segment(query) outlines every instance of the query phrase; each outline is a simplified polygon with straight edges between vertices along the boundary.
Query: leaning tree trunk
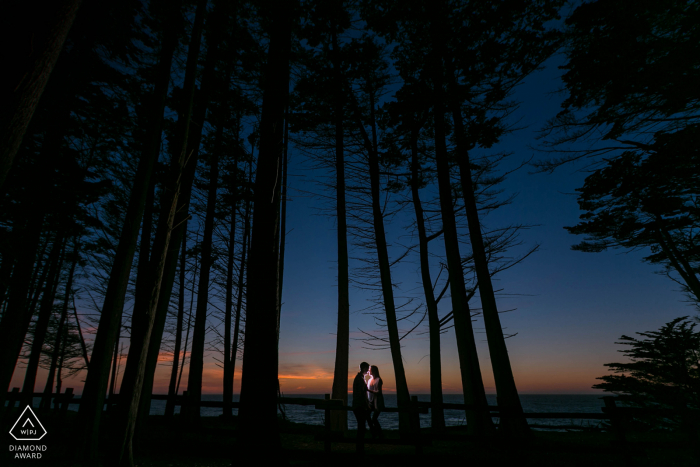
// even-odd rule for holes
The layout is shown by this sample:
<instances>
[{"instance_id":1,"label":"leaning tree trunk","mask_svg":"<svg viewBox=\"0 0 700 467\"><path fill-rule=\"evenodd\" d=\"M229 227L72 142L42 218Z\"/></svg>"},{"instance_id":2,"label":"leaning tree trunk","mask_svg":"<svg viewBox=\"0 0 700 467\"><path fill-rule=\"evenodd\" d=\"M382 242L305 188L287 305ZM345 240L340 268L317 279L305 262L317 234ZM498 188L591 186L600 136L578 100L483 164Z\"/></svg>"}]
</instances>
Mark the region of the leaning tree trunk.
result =
<instances>
[{"instance_id":1,"label":"leaning tree trunk","mask_svg":"<svg viewBox=\"0 0 700 467\"><path fill-rule=\"evenodd\" d=\"M171 235L170 250L166 260L161 289L161 296L157 310L149 347L139 414L139 427L149 411L154 377L168 310L177 267L177 252L185 235L184 225L189 216L189 206L199 153L199 149L206 113L210 103L211 89L214 84L215 66L220 57L220 43L226 30L227 2L216 2L207 22L207 41L208 47L202 74L201 90L196 94L186 143L187 147L187 161L182 178L181 191L175 222L176 227Z\"/></svg>"},{"instance_id":2,"label":"leaning tree trunk","mask_svg":"<svg viewBox=\"0 0 700 467\"><path fill-rule=\"evenodd\" d=\"M229 420L232 416L233 386L233 372L234 364L232 360L231 343L231 330L233 314L233 278L235 258L236 221L237 205L237 195L238 151L234 151L233 168L233 177L231 193L232 197L231 204L231 218L229 232L227 255L226 276L225 312L224 327L223 381L223 417ZM236 118L236 140L238 140L240 133L240 117Z\"/></svg>"},{"instance_id":3,"label":"leaning tree trunk","mask_svg":"<svg viewBox=\"0 0 700 467\"><path fill-rule=\"evenodd\" d=\"M423 210L419 194L419 185L418 136L418 129L414 128L411 135L411 191L419 237L419 253L422 283L428 312L429 324L430 385L431 415L431 427L434 432L443 432L445 427L441 372L440 321L430 273L430 268L428 246Z\"/></svg>"},{"instance_id":4,"label":"leaning tree trunk","mask_svg":"<svg viewBox=\"0 0 700 467\"><path fill-rule=\"evenodd\" d=\"M187 222L183 222L183 231L182 250L180 256L180 271L179 282L178 309L175 338L175 345L173 353L173 362L168 391L168 397L164 414L166 418L170 418L174 415L175 401L177 394L177 389L176 389L178 370L180 362L180 354L182 343L182 337L184 314L184 303L186 263L186 242Z\"/></svg>"},{"instance_id":5,"label":"leaning tree trunk","mask_svg":"<svg viewBox=\"0 0 700 467\"><path fill-rule=\"evenodd\" d=\"M344 114L342 77L340 73L340 61L336 34L333 30L332 40L333 49L332 54L335 89L334 113L335 121L335 149L336 191L337 245L338 277L338 317L336 341L336 349L333 384L332 389L332 398L343 400L343 405L347 407L348 401L349 343L349 268L346 209L344 143L343 120ZM331 429L335 431L347 431L347 422L348 414L346 410L331 411Z\"/></svg>"},{"instance_id":6,"label":"leaning tree trunk","mask_svg":"<svg viewBox=\"0 0 700 467\"><path fill-rule=\"evenodd\" d=\"M60 273L65 247L63 236L59 233L56 237L47 261L48 267L47 279L40 305L37 319L35 325L33 338L29 360L26 367L23 388L22 406L27 405L32 406L34 389L36 380L36 376L44 343L53 309L54 301L57 288L59 281Z\"/></svg>"},{"instance_id":7,"label":"leaning tree trunk","mask_svg":"<svg viewBox=\"0 0 700 467\"><path fill-rule=\"evenodd\" d=\"M40 242L42 228L47 210L47 197L51 196L54 182L55 152L61 150L64 139L64 128L60 121L48 129L45 135L39 156L40 163L34 173L34 184L27 194L22 207L29 213L26 223L22 228L20 221L13 229L17 229L16 256L16 265L13 270L6 310L0 322L0 407L4 406L7 390L13 375L32 317L33 309L27 306L28 296Z\"/></svg>"},{"instance_id":8,"label":"leaning tree trunk","mask_svg":"<svg viewBox=\"0 0 700 467\"><path fill-rule=\"evenodd\" d=\"M178 42L179 25L182 21L179 10L181 2L177 1L170 5L155 79L155 86L151 99L148 126L145 143L132 188L120 239L115 254L102 311L80 404L78 426L82 428L82 448L77 450L79 456L90 462L95 462L98 456L98 446L100 419L102 413L109 374L112 351L121 326L121 317L124 301L149 184L160 150L165 102L167 96L173 54Z\"/></svg>"},{"instance_id":9,"label":"leaning tree trunk","mask_svg":"<svg viewBox=\"0 0 700 467\"><path fill-rule=\"evenodd\" d=\"M7 306L0 323L0 407L4 407L8 388L32 317L27 306L27 297L37 249L39 245L44 215L44 211L40 208L32 212L17 246L17 264L14 268L11 280ZM0 417L6 412L1 410Z\"/></svg>"},{"instance_id":10,"label":"leaning tree trunk","mask_svg":"<svg viewBox=\"0 0 700 467\"><path fill-rule=\"evenodd\" d=\"M221 148L220 141L224 127L220 125L216 135L219 139L217 143L217 150L213 151L211 163L208 195L201 252L201 267L198 287L197 306L196 310L188 380L188 393L189 401L188 408L185 414L189 419L199 419L201 396L207 310L208 306L210 275L212 263L212 242L215 211L217 198L219 154Z\"/></svg>"},{"instance_id":11,"label":"leaning tree trunk","mask_svg":"<svg viewBox=\"0 0 700 467\"><path fill-rule=\"evenodd\" d=\"M380 199L379 160L377 149L374 94L371 82L368 78L367 83L370 105L370 118L372 129L372 140L369 139L360 115L358 106L353 97L353 109L356 117L358 128L360 129L368 156L368 161L371 190L371 198L374 234L380 272L380 278L386 317L392 361L394 368L398 407L409 407L410 399L400 347L400 339L398 329L388 253ZM410 416L405 412L399 412L399 430L403 432L410 429Z\"/></svg>"},{"instance_id":12,"label":"leaning tree trunk","mask_svg":"<svg viewBox=\"0 0 700 467\"><path fill-rule=\"evenodd\" d=\"M70 297L74 277L75 269L79 259L79 246L76 239L74 250L74 257L67 280L64 301L60 316L53 348L52 359L50 364L48 377L41 403L42 410L48 411L50 407L51 396L53 388L53 383L59 358L62 353L61 349L65 347L65 342L62 346L62 338L66 332L65 329L65 322L67 318L68 308L68 304Z\"/></svg>"},{"instance_id":13,"label":"leaning tree trunk","mask_svg":"<svg viewBox=\"0 0 700 467\"><path fill-rule=\"evenodd\" d=\"M10 170L25 133L75 18L81 0L61 0L47 3L35 1L12 2L4 11L3 32L5 50L12 54L3 60L7 65L3 74L6 79L0 105L0 189Z\"/></svg>"},{"instance_id":14,"label":"leaning tree trunk","mask_svg":"<svg viewBox=\"0 0 700 467\"><path fill-rule=\"evenodd\" d=\"M514 379L500 320L489 270L487 256L482 235L472 176L465 130L459 102L453 98L450 102L450 110L452 114L456 139L457 158L461 185L467 218L474 262L482 306L482 311L497 394L498 406L503 411L499 428L509 434L522 434L530 432L525 418ZM446 58L447 71L450 88L455 91L457 86L451 59Z\"/></svg>"},{"instance_id":15,"label":"leaning tree trunk","mask_svg":"<svg viewBox=\"0 0 700 467\"><path fill-rule=\"evenodd\" d=\"M443 91L443 74L442 61L439 53L443 41L440 23L434 17L430 28L433 47L430 64L433 87L435 153L443 231L449 276L454 319L464 398L467 427L470 434L493 434L493 423L489 412L482 379L465 286L452 200L453 200L445 139L445 129Z\"/></svg>"},{"instance_id":16,"label":"leaning tree trunk","mask_svg":"<svg viewBox=\"0 0 700 467\"><path fill-rule=\"evenodd\" d=\"M238 283L237 288L238 293L237 298L234 329L232 341L232 346L230 358L231 362L231 388L233 389L238 348L240 324L241 317L242 303L244 292L244 283L247 247L247 240L250 236L250 200L247 198L244 216L244 225ZM249 180L252 184L252 163ZM252 150L251 155L252 158Z\"/></svg>"},{"instance_id":17,"label":"leaning tree trunk","mask_svg":"<svg viewBox=\"0 0 700 467\"><path fill-rule=\"evenodd\" d=\"M279 206L280 186L277 176L282 159L283 147L283 124L285 108L288 101L293 13L297 2L269 2L267 10L271 16L269 48L264 78L262 112L260 128L260 146L254 192L253 232L248 278L248 295L245 346L239 416L241 425L246 427L245 441L251 452L265 453L270 463L287 463L282 451L277 422L278 357L277 346L277 305L278 290L276 230L277 210ZM261 433L268 434L262 438Z\"/></svg>"},{"instance_id":18,"label":"leaning tree trunk","mask_svg":"<svg viewBox=\"0 0 700 467\"><path fill-rule=\"evenodd\" d=\"M113 449L113 459L117 465L133 466L132 441L137 419L140 397L143 386L150 339L155 319L169 244L182 183L183 171L187 156L187 139L192 109L195 84L195 77L207 0L198 0L188 55L183 90L183 99L185 104L184 121L181 146L173 156L169 174L164 188L161 206L164 210L159 219L159 231L165 234L155 238L152 251L151 271L152 283L148 306L143 314L135 307L132 319L132 343L130 347L122 383L117 411L117 419L114 424ZM138 338L134 339L133 334L138 333Z\"/></svg>"}]
</instances>

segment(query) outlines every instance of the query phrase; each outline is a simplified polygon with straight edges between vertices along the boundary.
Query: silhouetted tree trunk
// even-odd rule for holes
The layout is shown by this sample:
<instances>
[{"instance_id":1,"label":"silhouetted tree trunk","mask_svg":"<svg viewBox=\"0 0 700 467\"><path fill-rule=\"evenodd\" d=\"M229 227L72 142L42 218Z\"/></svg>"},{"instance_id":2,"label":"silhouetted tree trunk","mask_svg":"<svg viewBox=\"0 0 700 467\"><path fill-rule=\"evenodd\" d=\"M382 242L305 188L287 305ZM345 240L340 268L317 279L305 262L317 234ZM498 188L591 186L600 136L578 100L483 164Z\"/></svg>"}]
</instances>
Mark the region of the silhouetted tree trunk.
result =
<instances>
[{"instance_id":1,"label":"silhouetted tree trunk","mask_svg":"<svg viewBox=\"0 0 700 467\"><path fill-rule=\"evenodd\" d=\"M41 230L44 218L44 211L40 208L30 212L28 220L24 227L14 227L21 229L23 233L17 243L17 263L14 268L11 280L7 306L0 323L0 407L4 407L7 392L31 319L31 313L27 306L27 296L36 255L40 240Z\"/></svg>"},{"instance_id":2,"label":"silhouetted tree trunk","mask_svg":"<svg viewBox=\"0 0 700 467\"><path fill-rule=\"evenodd\" d=\"M81 347L86 369L89 365L89 360L87 350L87 346L86 346L81 327L80 322L77 311L77 307L75 303L75 296L73 296L73 309L76 322L76 327L78 331Z\"/></svg>"},{"instance_id":3,"label":"silhouetted tree trunk","mask_svg":"<svg viewBox=\"0 0 700 467\"><path fill-rule=\"evenodd\" d=\"M297 2L265 2L266 11L271 17L269 48L264 78L262 112L260 128L260 146L254 192L253 230L248 278L248 296L246 322L246 332L241 395L240 424L246 427L246 444L252 452L266 453L266 458L273 463L287 464L281 450L281 442L277 426L277 388L278 378L277 325L278 259L275 255L276 221L280 195L280 184L277 179L283 151L283 124L289 89L290 60L293 14ZM263 438L260 433L268 433Z\"/></svg>"},{"instance_id":4,"label":"silhouetted tree trunk","mask_svg":"<svg viewBox=\"0 0 700 467\"><path fill-rule=\"evenodd\" d=\"M63 359L62 355L65 350L65 333L66 335L65 323L68 311L68 303L70 299L75 270L77 264L79 260L79 245L76 238L74 245L73 259L67 280L64 301L56 333L53 350L51 363L49 369L49 373L43 395L41 405L42 410L49 410L54 378L58 362L59 356L61 356L61 360L59 368L58 384L58 388L57 392L60 392L60 368L62 365Z\"/></svg>"},{"instance_id":5,"label":"silhouetted tree trunk","mask_svg":"<svg viewBox=\"0 0 700 467\"><path fill-rule=\"evenodd\" d=\"M232 361L231 342L231 329L233 317L233 280L235 253L236 224L237 202L237 177L238 169L237 150L234 150L233 170L234 176L232 183L231 218L229 232L227 255L226 278L225 313L224 326L223 383L223 417L228 418L232 417L232 409L231 404L233 396L233 368L235 368ZM236 124L236 141L238 141L240 134L240 117L237 117Z\"/></svg>"},{"instance_id":6,"label":"silhouetted tree trunk","mask_svg":"<svg viewBox=\"0 0 700 467\"><path fill-rule=\"evenodd\" d=\"M36 260L36 264L34 268L33 275L30 288L32 299L29 305L32 315L33 315L45 284L49 268L49 262L44 259L47 247L50 239L50 235L46 235L46 240Z\"/></svg>"},{"instance_id":7,"label":"silhouetted tree trunk","mask_svg":"<svg viewBox=\"0 0 700 467\"><path fill-rule=\"evenodd\" d=\"M180 1L176 0L170 6L166 20L158 66L155 75L155 86L151 98L147 132L143 149L132 188L122 231L111 271L89 367L79 409L79 425L83 430L83 436L79 437L83 442L82 448L77 450L78 455L90 462L97 460L98 450L99 421L103 408L113 348L121 327L121 318L126 290L130 273L151 176L160 151L164 108L167 95L173 54L178 42L178 34L182 20L180 13Z\"/></svg>"},{"instance_id":8,"label":"silhouetted tree trunk","mask_svg":"<svg viewBox=\"0 0 700 467\"><path fill-rule=\"evenodd\" d=\"M430 27L433 50L432 49L430 67L433 89L435 153L443 231L449 276L455 328L465 405L469 406L465 412L469 434L492 434L493 424L489 411L482 379L464 280L452 202L453 201L445 137L443 74L441 54L443 40L439 20L439 12L435 12Z\"/></svg>"},{"instance_id":9,"label":"silhouetted tree trunk","mask_svg":"<svg viewBox=\"0 0 700 467\"><path fill-rule=\"evenodd\" d=\"M451 104L457 144L457 158L460 175L460 179L467 217L470 238L479 291L491 362L496 386L498 405L502 412L499 429L512 434L523 434L530 431L525 418L515 383L499 316L489 270L487 257L483 240L472 180L471 169L461 112L458 102L452 100ZM450 73L448 78L454 81L454 75Z\"/></svg>"},{"instance_id":10,"label":"silhouetted tree trunk","mask_svg":"<svg viewBox=\"0 0 700 467\"><path fill-rule=\"evenodd\" d=\"M334 374L332 390L332 399L343 399L343 405L348 405L349 315L349 270L347 230L345 184L344 136L343 123L344 113L343 88L337 39L334 28L332 31L332 55L335 90L334 114L335 122L335 147L337 242L338 282L338 317ZM331 426L333 431L347 431L347 410L331 411Z\"/></svg>"},{"instance_id":11,"label":"silhouetted tree trunk","mask_svg":"<svg viewBox=\"0 0 700 467\"><path fill-rule=\"evenodd\" d=\"M175 215L182 186L183 172L187 157L187 141L195 88L195 77L207 0L198 0L188 53L183 87L184 119L184 127L181 132L182 138L181 144L174 152L169 174L164 188L158 227L152 250L151 269L152 286L148 305L145 310L138 309L136 302L132 319L132 343L130 347L121 387L117 419L114 424L114 461L116 465L133 465L132 441L137 420L141 392L143 387L150 340L154 325L171 235L174 225ZM133 337L138 333L138 338Z\"/></svg>"},{"instance_id":12,"label":"silhouetted tree trunk","mask_svg":"<svg viewBox=\"0 0 700 467\"><path fill-rule=\"evenodd\" d=\"M113 397L115 393L116 388L117 366L119 351L120 335L116 335L115 344L113 353L111 375L109 387L108 398L110 401L110 405L107 406L110 410L113 405L114 399Z\"/></svg>"},{"instance_id":13,"label":"silhouetted tree trunk","mask_svg":"<svg viewBox=\"0 0 700 467\"><path fill-rule=\"evenodd\" d=\"M29 360L27 364L22 392L23 392L22 405L32 405L33 393L36 380L36 376L47 331L53 308L54 301L60 274L62 259L65 250L64 237L59 233L56 237L47 261L48 265L48 270L47 279L39 310L38 316L35 325L33 338Z\"/></svg>"},{"instance_id":14,"label":"silhouetted tree trunk","mask_svg":"<svg viewBox=\"0 0 700 467\"><path fill-rule=\"evenodd\" d=\"M186 243L187 221L183 222L183 230L182 251L180 257L180 273L179 282L178 311L176 329L174 355L168 392L168 399L166 403L165 416L172 417L174 413L175 401L174 399L177 395L177 380L180 354L182 342L181 335L183 330L184 310L185 279L186 267Z\"/></svg>"},{"instance_id":15,"label":"silhouetted tree trunk","mask_svg":"<svg viewBox=\"0 0 700 467\"><path fill-rule=\"evenodd\" d=\"M220 125L217 130L218 146L217 150L213 151L210 169L209 187L201 252L201 264L194 329L188 378L188 394L191 402L186 413L189 418L199 418L200 412L199 403L201 399L202 377L206 327L206 318L208 305L210 274L212 263L212 242L215 210L217 198L218 174L220 143L224 127Z\"/></svg>"},{"instance_id":16,"label":"silhouetted tree trunk","mask_svg":"<svg viewBox=\"0 0 700 467\"><path fill-rule=\"evenodd\" d=\"M244 281L246 261L247 245L247 241L250 236L250 209L251 211L250 199L247 198L244 216L244 225L238 283L237 288L238 293L237 298L234 329L232 341L231 357L231 387L233 392L233 387L238 348L242 302L244 294ZM249 181L252 185L252 163L250 166Z\"/></svg>"},{"instance_id":17,"label":"silhouetted tree trunk","mask_svg":"<svg viewBox=\"0 0 700 467\"><path fill-rule=\"evenodd\" d=\"M282 183L280 216L279 220L280 226L278 231L280 239L279 238L278 283L278 322L277 327L278 341L279 343L281 311L283 288L284 266L286 235L286 210L288 153L288 121L289 107L285 113L284 132L284 141L283 160L281 168L281 177Z\"/></svg>"},{"instance_id":18,"label":"silhouetted tree trunk","mask_svg":"<svg viewBox=\"0 0 700 467\"><path fill-rule=\"evenodd\" d=\"M10 55L3 58L7 65L3 74L5 79L0 105L0 190L10 170L27 128L75 18L81 0L58 0L50 3L35 1L15 1L3 6L3 19L2 26L5 49Z\"/></svg>"},{"instance_id":19,"label":"silhouetted tree trunk","mask_svg":"<svg viewBox=\"0 0 700 467\"><path fill-rule=\"evenodd\" d=\"M204 122L210 102L211 90L214 85L215 67L220 57L219 44L224 37L228 7L228 2L215 2L214 8L207 22L206 34L208 47L202 74L202 80L199 92L195 93L192 113L186 141L188 159L183 172L177 211L174 223L175 227L171 235L169 250L166 260L161 287L161 295L157 309L149 346L141 400L139 423L149 412L154 377L168 310L177 267L177 261L180 244L183 240L185 220L189 218L189 206L199 153L199 150Z\"/></svg>"},{"instance_id":20,"label":"silhouetted tree trunk","mask_svg":"<svg viewBox=\"0 0 700 467\"><path fill-rule=\"evenodd\" d=\"M425 227L424 215L419 193L419 179L420 181L418 154L418 129L413 127L411 137L411 190L419 239L419 253L422 283L428 311L429 325L430 373L431 428L435 432L442 432L445 427L441 372L440 323L430 272L428 245L428 239Z\"/></svg>"},{"instance_id":21,"label":"silhouetted tree trunk","mask_svg":"<svg viewBox=\"0 0 700 467\"><path fill-rule=\"evenodd\" d=\"M384 303L389 341L396 383L398 407L408 407L410 402L410 395L408 390L400 347L400 340L397 322L392 280L380 197L380 176L375 114L374 90L371 80L367 79L367 85L370 104L370 121L372 129L372 140L367 142L372 207L373 225L379 265L381 285ZM405 412L399 412L399 431L407 431L410 426L410 415ZM365 134L362 122L358 121L359 125Z\"/></svg>"}]
</instances>

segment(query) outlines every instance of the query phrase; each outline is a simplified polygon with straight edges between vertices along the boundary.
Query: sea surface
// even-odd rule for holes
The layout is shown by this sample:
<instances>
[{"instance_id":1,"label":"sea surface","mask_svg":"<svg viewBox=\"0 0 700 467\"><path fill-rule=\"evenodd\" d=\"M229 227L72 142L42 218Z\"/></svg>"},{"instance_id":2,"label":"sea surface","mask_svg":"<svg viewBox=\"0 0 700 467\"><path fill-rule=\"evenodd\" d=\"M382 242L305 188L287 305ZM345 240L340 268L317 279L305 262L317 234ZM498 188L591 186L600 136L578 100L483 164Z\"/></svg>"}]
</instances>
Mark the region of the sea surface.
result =
<instances>
[{"instance_id":1,"label":"sea surface","mask_svg":"<svg viewBox=\"0 0 700 467\"><path fill-rule=\"evenodd\" d=\"M599 395L566 395L522 394L520 397L524 412L536 413L559 412L565 412L602 413L601 408L604 404ZM324 425L324 411L316 409L312 406L288 405L284 406L285 416L293 422L317 425ZM532 419L528 421L536 429L560 431L565 430L556 426L581 427L595 427L600 425L601 420L539 419ZM454 426L465 425L465 415L463 410L445 410L445 421L447 426ZM380 425L386 429L398 429L398 413L382 413L379 418ZM163 415L165 407L165 401L155 400L151 404L150 415ZM218 416L222 414L222 408L201 408L201 416ZM443 403L463 403L463 395L445 394ZM396 395L384 395L386 407L397 407ZM430 414L420 414L421 427L431 427ZM295 394L288 397L316 398L321 400L325 397L320 394ZM348 429L356 429L357 425L353 414L348 413ZM219 401L223 400L223 395L202 395L203 400ZM488 405L496 405L496 395L487 395ZM419 401L430 401L430 394L417 395ZM352 402L352 396L349 394L349 406ZM234 401L238 401L238 395L234 395ZM237 415L237 409L233 409L233 414ZM494 418L494 422L498 422L498 418ZM176 413L180 410L177 406Z\"/></svg>"}]
</instances>

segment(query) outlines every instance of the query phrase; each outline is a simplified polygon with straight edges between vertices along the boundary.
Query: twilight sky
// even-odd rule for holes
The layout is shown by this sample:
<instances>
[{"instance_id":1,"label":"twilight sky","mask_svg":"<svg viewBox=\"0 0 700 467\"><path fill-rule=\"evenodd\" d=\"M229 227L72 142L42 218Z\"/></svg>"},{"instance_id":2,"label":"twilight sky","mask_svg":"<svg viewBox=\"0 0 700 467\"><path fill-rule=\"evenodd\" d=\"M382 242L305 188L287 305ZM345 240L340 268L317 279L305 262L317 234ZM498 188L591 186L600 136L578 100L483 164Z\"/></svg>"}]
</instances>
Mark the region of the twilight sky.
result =
<instances>
[{"instance_id":1,"label":"twilight sky","mask_svg":"<svg viewBox=\"0 0 700 467\"><path fill-rule=\"evenodd\" d=\"M519 265L496 276L495 287L510 295L497 297L499 310L516 309L500 315L506 333L519 333L506 341L518 389L523 393L596 393L591 387L607 370L602 364L622 359L614 342L623 334L654 330L676 317L694 314L675 284L664 276L653 273L659 268L640 262L645 252L612 251L594 254L571 251L569 246L582 240L562 229L575 224L580 214L574 191L585 179L581 164L562 167L553 174L528 174L528 167L510 175L502 186L505 195L519 193L512 204L492 213L483 221L488 229L519 223L538 225L519 234L523 244L514 254L540 242L541 249ZM320 201L306 193L320 191L302 154L292 149L290 163L288 226L280 348L280 375L283 393L330 393L334 366L337 303L336 286L336 247L334 219L319 214ZM552 57L544 69L530 76L518 89L513 97L523 104L512 118L524 128L510 135L490 152L512 151L511 166L532 157L536 131L558 111L563 96L551 93L561 86L557 66L563 62L563 57ZM389 393L395 389L390 351L364 350L359 329L370 332L377 329L371 316L363 314L371 294L350 286L351 321L350 384L361 360L377 365L385 382L383 389ZM428 335L427 320L401 343L409 390L414 394L429 393ZM442 335L443 392L461 393L455 337L452 329ZM392 268L392 279L400 284L398 295L420 297L421 289L417 253ZM387 240L397 245L389 252L393 260L404 250L396 244L417 243L417 235L409 226L414 215L411 206L387 224ZM487 393L496 393L481 318L474 323L481 366ZM222 371L209 351L205 360L203 393L221 394ZM157 371L155 393L166 393L172 355L161 355L162 364ZM64 381L64 387L74 387L79 394L84 374ZM431 252L442 255L442 237L430 243ZM11 387L20 386L25 372L17 368ZM440 303L440 317L452 309L447 296ZM235 392L240 388L240 360L236 367ZM37 387L42 389L46 373L40 370ZM429 187L420 193L424 201L431 195ZM470 302L472 309L481 307L477 297ZM187 371L185 367L180 390L185 389ZM469 252L463 244L461 254ZM355 249L354 256L365 254ZM406 323L400 329L412 328ZM438 270L433 268L433 281Z\"/></svg>"}]
</instances>

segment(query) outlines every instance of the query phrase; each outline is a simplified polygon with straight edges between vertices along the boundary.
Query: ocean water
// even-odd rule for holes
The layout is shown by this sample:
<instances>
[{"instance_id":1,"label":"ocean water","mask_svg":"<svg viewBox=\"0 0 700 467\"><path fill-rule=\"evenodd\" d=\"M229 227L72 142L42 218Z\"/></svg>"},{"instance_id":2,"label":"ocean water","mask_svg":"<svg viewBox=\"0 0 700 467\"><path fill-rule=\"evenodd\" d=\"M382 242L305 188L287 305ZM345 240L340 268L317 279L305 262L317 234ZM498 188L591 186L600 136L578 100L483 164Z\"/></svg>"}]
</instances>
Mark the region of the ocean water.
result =
<instances>
[{"instance_id":1,"label":"ocean water","mask_svg":"<svg viewBox=\"0 0 700 467\"><path fill-rule=\"evenodd\" d=\"M599 395L568 395L524 394L520 396L523 411L532 413L565 412L602 413L601 408L604 404ZM316 409L312 406L288 405L284 407L287 418L294 422L317 425L324 425L324 411ZM529 423L547 431L557 430L556 426L578 426L582 427L599 426L601 420L540 419L530 419ZM454 426L465 425L465 415L463 410L445 410L445 422L447 426ZM386 429L398 429L398 413L382 413L379 418L380 425ZM150 415L163 415L165 407L165 401L155 400L151 404ZM222 409L205 407L201 409L201 416L218 416L222 414ZM463 403L463 395L445 394L443 403ZM385 406L390 407L397 407L396 395L385 395ZM421 427L430 427L430 414L419 414ZM320 394L295 394L288 397L316 398L321 400L325 397ZM348 421L348 429L356 429L357 425L354 416L349 412ZM222 395L202 395L203 400L219 401L223 400ZM496 405L496 395L487 395L488 405ZM417 395L418 401L430 401L429 394ZM349 406L352 402L352 396L349 394ZM238 395L234 395L234 401L238 401ZM233 414L237 415L237 409L233 409ZM176 414L180 408L176 407ZM499 420L494 418L495 423Z\"/></svg>"}]
</instances>

